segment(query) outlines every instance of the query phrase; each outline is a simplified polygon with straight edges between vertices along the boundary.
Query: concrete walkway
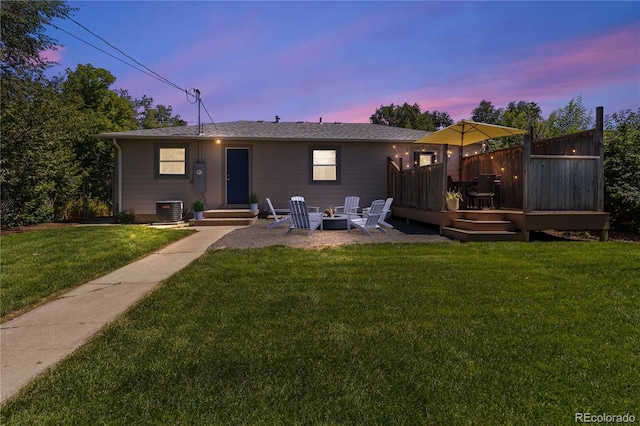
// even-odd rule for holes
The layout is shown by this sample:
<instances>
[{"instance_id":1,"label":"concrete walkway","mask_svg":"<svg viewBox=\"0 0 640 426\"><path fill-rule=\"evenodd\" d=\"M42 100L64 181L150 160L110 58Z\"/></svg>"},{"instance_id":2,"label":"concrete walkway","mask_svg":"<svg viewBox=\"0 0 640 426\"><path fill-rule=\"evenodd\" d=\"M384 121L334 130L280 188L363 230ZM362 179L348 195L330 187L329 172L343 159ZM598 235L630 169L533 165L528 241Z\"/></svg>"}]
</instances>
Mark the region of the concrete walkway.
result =
<instances>
[{"instance_id":1,"label":"concrete walkway","mask_svg":"<svg viewBox=\"0 0 640 426\"><path fill-rule=\"evenodd\" d=\"M224 226L220 227L196 227L197 232L131 264L67 292L56 299L9 321L0 326L0 375L0 404L18 392L34 378L69 355L168 278L205 253L214 242L239 227Z\"/></svg>"}]
</instances>

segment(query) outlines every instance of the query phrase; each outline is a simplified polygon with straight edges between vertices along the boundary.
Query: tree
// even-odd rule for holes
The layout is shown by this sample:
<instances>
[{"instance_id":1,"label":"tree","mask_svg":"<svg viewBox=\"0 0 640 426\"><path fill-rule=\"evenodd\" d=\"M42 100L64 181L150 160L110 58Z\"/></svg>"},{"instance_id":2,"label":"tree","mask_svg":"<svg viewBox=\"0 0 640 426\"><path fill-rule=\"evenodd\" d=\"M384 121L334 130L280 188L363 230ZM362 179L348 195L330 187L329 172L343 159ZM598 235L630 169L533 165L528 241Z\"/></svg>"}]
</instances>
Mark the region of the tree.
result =
<instances>
[{"instance_id":1,"label":"tree","mask_svg":"<svg viewBox=\"0 0 640 426\"><path fill-rule=\"evenodd\" d=\"M172 107L159 104L155 107L153 107L153 98L142 95L144 96L141 100L133 100L132 102L136 111L136 119L140 129L146 129L183 126L187 124L179 115L172 116Z\"/></svg>"},{"instance_id":2,"label":"tree","mask_svg":"<svg viewBox=\"0 0 640 426\"><path fill-rule=\"evenodd\" d=\"M454 123L449 114L445 112L439 112L434 110L432 113L426 112L424 113L429 116L432 124L433 124L433 128L428 130L432 131L447 127Z\"/></svg>"},{"instance_id":3,"label":"tree","mask_svg":"<svg viewBox=\"0 0 640 426\"><path fill-rule=\"evenodd\" d=\"M0 212L2 228L35 223L56 219L69 201L78 196L83 178L88 178L90 194L104 201L109 199L113 167L113 146L107 141L97 139L91 135L106 132L139 129L134 101L109 89L116 79L107 70L79 64L75 70L66 69L66 75L48 79L44 77L44 70L52 64L39 56L43 50L56 48L57 41L46 35L45 28L53 18L67 18L74 9L57 0L36 1L0 1L2 13L0 47L1 68L0 91L2 102L0 110L0 148L2 152L0 159ZM185 122L171 115L171 107L160 106L152 109L152 97L149 101L148 125L181 125Z\"/></svg>"},{"instance_id":4,"label":"tree","mask_svg":"<svg viewBox=\"0 0 640 426\"><path fill-rule=\"evenodd\" d=\"M0 212L2 228L50 220L55 217L57 208L68 199L78 184L78 172L74 164L72 150L64 142L67 135L67 123L74 121L74 108L60 94L59 82L45 79L42 72L51 64L40 58L39 52L55 47L56 41L45 34L45 26L55 17L66 17L71 9L59 1L5 1L0 3L2 17L0 24L2 35L0 39L0 56L2 60L0 80L0 96L2 100L0 111L0 147L2 154L0 161Z\"/></svg>"},{"instance_id":5,"label":"tree","mask_svg":"<svg viewBox=\"0 0 640 426\"><path fill-rule=\"evenodd\" d=\"M431 131L435 131L440 127L445 127L454 123L448 113L435 111L430 114L428 110L423 114L418 103L411 105L405 103L401 106L391 104L387 106L380 106L369 119L372 124L381 124L389 126Z\"/></svg>"},{"instance_id":6,"label":"tree","mask_svg":"<svg viewBox=\"0 0 640 426\"><path fill-rule=\"evenodd\" d=\"M594 121L592 113L585 108L582 101L582 97L579 95L577 99L573 98L565 107L556 109L550 114L546 124L546 137L555 137L578 132L594 128Z\"/></svg>"},{"instance_id":7,"label":"tree","mask_svg":"<svg viewBox=\"0 0 640 426\"><path fill-rule=\"evenodd\" d=\"M628 110L622 111L606 117L605 122L604 147L605 210L611 213L611 225L616 229L640 232L640 108L635 112Z\"/></svg>"},{"instance_id":8,"label":"tree","mask_svg":"<svg viewBox=\"0 0 640 426\"><path fill-rule=\"evenodd\" d=\"M497 124L501 123L502 119L503 109L496 109L490 101L482 100L479 105L479 106L474 109L471 114L471 119L472 121L490 124Z\"/></svg>"},{"instance_id":9,"label":"tree","mask_svg":"<svg viewBox=\"0 0 640 426\"><path fill-rule=\"evenodd\" d=\"M6 1L0 2L0 11L2 18L0 22L1 33L0 42L0 58L2 62L2 72L4 78L8 74L21 74L27 72L36 72L41 71L53 64L43 59L39 54L43 51L49 49L56 49L57 41L46 34L46 28L54 18L66 18L74 9L69 7L63 1L55 0L42 0L38 1Z\"/></svg>"},{"instance_id":10,"label":"tree","mask_svg":"<svg viewBox=\"0 0 640 426\"><path fill-rule=\"evenodd\" d=\"M95 68L90 64L77 66L75 70L66 69L66 80L62 82L62 95L77 107L77 118L70 126L67 140L71 144L77 164L86 180L87 184L86 190L94 197L104 200L110 199L114 152L111 142L96 138L92 135L105 132L133 130L137 128L137 124L134 118L134 110L130 102L109 88L117 80L110 72L102 68Z\"/></svg>"}]
</instances>

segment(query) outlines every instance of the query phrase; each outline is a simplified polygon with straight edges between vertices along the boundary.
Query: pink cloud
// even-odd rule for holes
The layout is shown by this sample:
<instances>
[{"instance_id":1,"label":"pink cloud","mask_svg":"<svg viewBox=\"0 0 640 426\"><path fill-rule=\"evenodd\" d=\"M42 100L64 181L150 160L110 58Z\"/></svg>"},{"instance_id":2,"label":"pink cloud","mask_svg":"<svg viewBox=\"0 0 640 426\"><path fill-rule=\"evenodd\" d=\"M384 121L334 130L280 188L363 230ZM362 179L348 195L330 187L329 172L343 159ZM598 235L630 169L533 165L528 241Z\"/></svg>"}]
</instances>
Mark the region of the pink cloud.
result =
<instances>
[{"instance_id":1,"label":"pink cloud","mask_svg":"<svg viewBox=\"0 0 640 426\"><path fill-rule=\"evenodd\" d=\"M505 107L509 102L522 100L536 102L540 105L549 104L556 108L565 104L571 99L581 94L604 92L606 87L628 85L631 93L635 90L637 97L640 78L640 42L636 25L616 29L610 32L593 34L589 37L539 45L519 54L523 59L507 63L499 63L484 69L475 69L466 76L456 76L456 80L440 81L434 85L403 93L401 99L416 99L423 109L446 111L456 120L469 117L472 111L482 99L490 101L497 107ZM543 111L544 116L552 111Z\"/></svg>"},{"instance_id":2,"label":"pink cloud","mask_svg":"<svg viewBox=\"0 0 640 426\"><path fill-rule=\"evenodd\" d=\"M62 59L67 49L63 46L58 46L54 48L42 51L39 55L42 60L49 62L60 62Z\"/></svg>"}]
</instances>

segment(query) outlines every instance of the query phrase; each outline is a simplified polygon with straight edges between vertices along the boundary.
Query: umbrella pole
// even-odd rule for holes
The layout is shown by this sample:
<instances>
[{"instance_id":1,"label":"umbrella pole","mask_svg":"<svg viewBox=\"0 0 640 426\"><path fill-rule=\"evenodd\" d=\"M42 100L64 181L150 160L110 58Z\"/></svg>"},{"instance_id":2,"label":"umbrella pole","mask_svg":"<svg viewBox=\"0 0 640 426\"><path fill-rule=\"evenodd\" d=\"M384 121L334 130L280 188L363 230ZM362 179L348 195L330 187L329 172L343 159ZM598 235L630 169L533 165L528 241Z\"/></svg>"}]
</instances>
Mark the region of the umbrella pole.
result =
<instances>
[{"instance_id":1,"label":"umbrella pole","mask_svg":"<svg viewBox=\"0 0 640 426\"><path fill-rule=\"evenodd\" d=\"M465 128L465 124L464 122L462 126L461 141L459 149L459 179L460 181L464 180L462 171L463 167L462 168L463 153L464 139L465 131L464 126Z\"/></svg>"}]
</instances>

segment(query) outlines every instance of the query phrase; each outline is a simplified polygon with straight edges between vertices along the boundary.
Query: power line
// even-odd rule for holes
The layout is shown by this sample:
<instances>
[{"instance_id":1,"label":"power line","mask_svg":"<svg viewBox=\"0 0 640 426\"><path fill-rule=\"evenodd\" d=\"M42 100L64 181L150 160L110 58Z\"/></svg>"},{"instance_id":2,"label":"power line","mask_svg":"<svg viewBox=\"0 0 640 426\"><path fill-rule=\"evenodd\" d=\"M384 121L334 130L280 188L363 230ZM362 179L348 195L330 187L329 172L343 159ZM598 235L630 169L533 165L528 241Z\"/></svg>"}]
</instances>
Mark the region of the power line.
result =
<instances>
[{"instance_id":1,"label":"power line","mask_svg":"<svg viewBox=\"0 0 640 426\"><path fill-rule=\"evenodd\" d=\"M60 31L65 33L90 46L125 64L151 77L159 80L165 82L157 77L129 63L94 45L67 31L52 24L52 26Z\"/></svg>"},{"instance_id":2,"label":"power line","mask_svg":"<svg viewBox=\"0 0 640 426\"><path fill-rule=\"evenodd\" d=\"M72 18L68 16L66 18L80 27L112 48L131 60L144 69L142 69L104 50L81 38L63 29L52 24L53 27L86 44L133 68L172 87L173 87L185 93L187 98L187 102L193 104L200 102L211 122L215 127L215 123L202 101L199 95L199 91L195 89L186 90L157 73L141 63L112 44L83 25ZM190 96L196 99L192 102L189 98Z\"/></svg>"},{"instance_id":3,"label":"power line","mask_svg":"<svg viewBox=\"0 0 640 426\"><path fill-rule=\"evenodd\" d=\"M171 86L188 94L187 90L183 89L169 80L155 72L118 48L100 36L90 30L85 26L81 24L72 18L71 17L67 17L69 20L79 26L92 35L96 37L112 48L133 61L140 66L144 68L150 72L154 75L160 80Z\"/></svg>"}]
</instances>

